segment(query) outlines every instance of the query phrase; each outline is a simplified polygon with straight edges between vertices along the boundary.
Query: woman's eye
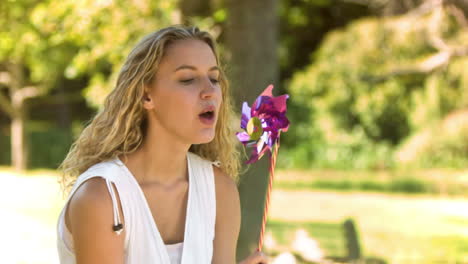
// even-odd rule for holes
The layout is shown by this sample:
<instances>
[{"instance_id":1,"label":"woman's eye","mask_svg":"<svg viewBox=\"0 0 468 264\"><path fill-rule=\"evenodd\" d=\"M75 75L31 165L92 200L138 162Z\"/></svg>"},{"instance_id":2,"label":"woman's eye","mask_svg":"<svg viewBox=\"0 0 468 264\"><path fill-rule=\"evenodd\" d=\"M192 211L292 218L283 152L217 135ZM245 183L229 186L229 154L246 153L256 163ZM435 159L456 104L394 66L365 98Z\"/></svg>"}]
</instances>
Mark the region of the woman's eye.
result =
<instances>
[{"instance_id":1,"label":"woman's eye","mask_svg":"<svg viewBox=\"0 0 468 264\"><path fill-rule=\"evenodd\" d=\"M187 84L192 82L194 79L188 79L184 80L179 81L186 84Z\"/></svg>"},{"instance_id":2,"label":"woman's eye","mask_svg":"<svg viewBox=\"0 0 468 264\"><path fill-rule=\"evenodd\" d=\"M215 79L211 79L212 82L216 84L219 83L219 80Z\"/></svg>"}]
</instances>

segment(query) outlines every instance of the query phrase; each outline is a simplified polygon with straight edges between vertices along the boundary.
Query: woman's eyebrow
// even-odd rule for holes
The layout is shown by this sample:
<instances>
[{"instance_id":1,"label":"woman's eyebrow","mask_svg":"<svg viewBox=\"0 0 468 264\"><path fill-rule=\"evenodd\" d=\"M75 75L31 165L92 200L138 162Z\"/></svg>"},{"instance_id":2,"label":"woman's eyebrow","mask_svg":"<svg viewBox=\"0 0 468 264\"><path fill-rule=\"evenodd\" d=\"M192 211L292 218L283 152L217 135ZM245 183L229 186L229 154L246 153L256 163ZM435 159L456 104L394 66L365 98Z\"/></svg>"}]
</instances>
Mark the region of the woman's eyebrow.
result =
<instances>
[{"instance_id":1,"label":"woman's eyebrow","mask_svg":"<svg viewBox=\"0 0 468 264\"><path fill-rule=\"evenodd\" d=\"M188 65L184 65L186 64L180 66L173 72L175 72L182 69L187 69L196 70L198 69L194 66ZM220 70L219 67L215 66L214 66L210 68L209 71L213 71L215 70L219 71Z\"/></svg>"}]
</instances>

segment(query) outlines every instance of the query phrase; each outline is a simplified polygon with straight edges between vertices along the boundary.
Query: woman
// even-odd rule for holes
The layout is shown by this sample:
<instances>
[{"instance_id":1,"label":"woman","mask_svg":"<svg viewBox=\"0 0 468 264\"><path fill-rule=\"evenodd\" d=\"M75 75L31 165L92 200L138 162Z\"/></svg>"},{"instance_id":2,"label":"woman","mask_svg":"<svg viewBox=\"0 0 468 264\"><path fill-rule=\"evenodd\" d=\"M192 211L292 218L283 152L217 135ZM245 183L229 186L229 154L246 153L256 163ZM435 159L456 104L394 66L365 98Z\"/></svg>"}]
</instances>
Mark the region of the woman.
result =
<instances>
[{"instance_id":1,"label":"woman","mask_svg":"<svg viewBox=\"0 0 468 264\"><path fill-rule=\"evenodd\" d=\"M106 98L103 109L95 116L76 141L60 167L63 172L61 183L65 190L71 189L67 202L58 219L58 250L61 263L124 263L129 264L162 263L235 263L236 247L240 226L240 208L239 195L236 187L239 163L238 153L235 148L236 142L229 124L233 113L230 101L228 83L220 65L215 42L211 36L195 27L172 26L150 34L142 39L129 54L119 74L115 88ZM255 252L240 263L267 263L267 257L261 252Z\"/></svg>"}]
</instances>

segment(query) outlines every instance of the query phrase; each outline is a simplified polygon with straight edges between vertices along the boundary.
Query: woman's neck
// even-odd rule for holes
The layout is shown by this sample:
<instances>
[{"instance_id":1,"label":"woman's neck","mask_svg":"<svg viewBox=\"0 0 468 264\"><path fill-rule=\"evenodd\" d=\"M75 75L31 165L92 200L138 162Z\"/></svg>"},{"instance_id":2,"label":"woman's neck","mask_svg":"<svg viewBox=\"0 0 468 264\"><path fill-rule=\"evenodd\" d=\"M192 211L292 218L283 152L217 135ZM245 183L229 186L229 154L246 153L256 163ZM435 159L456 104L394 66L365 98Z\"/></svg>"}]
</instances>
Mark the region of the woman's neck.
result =
<instances>
[{"instance_id":1,"label":"woman's neck","mask_svg":"<svg viewBox=\"0 0 468 264\"><path fill-rule=\"evenodd\" d=\"M148 130L145 138L139 148L134 152L126 155L122 160L126 165L140 184L149 183L155 183L163 185L170 185L181 180L188 181L187 154L190 145L181 143L172 135L162 130L158 131L154 128Z\"/></svg>"}]
</instances>

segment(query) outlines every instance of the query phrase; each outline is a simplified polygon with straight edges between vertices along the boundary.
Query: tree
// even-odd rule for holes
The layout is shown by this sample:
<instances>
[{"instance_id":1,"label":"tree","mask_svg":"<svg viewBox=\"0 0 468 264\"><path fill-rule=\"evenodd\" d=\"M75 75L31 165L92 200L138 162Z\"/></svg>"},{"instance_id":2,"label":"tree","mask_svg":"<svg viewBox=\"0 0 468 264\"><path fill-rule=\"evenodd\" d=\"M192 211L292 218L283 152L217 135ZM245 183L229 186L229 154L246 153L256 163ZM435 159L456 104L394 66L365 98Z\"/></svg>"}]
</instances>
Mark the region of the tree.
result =
<instances>
[{"instance_id":1,"label":"tree","mask_svg":"<svg viewBox=\"0 0 468 264\"><path fill-rule=\"evenodd\" d=\"M38 8L44 4L36 1L3 1L0 5L0 75L0 110L6 113L11 120L11 150L13 167L20 171L27 167L28 152L29 146L26 134L26 123L28 119L28 99L44 95L49 91L60 73L60 69L66 64L72 50L62 42L56 40L57 35L52 27L38 27Z\"/></svg>"},{"instance_id":2,"label":"tree","mask_svg":"<svg viewBox=\"0 0 468 264\"><path fill-rule=\"evenodd\" d=\"M227 48L229 52L228 58L231 66L229 73L236 108L240 109L242 101L247 101L251 103L270 82L278 87L278 58L277 54L278 38L277 0L260 0L256 1L240 0L228 0L226 4L228 14L227 18L225 39ZM237 253L237 259L243 259L256 248L260 228L268 178L268 160L264 158L253 166L248 172L242 175L239 187L242 212L242 221Z\"/></svg>"},{"instance_id":3,"label":"tree","mask_svg":"<svg viewBox=\"0 0 468 264\"><path fill-rule=\"evenodd\" d=\"M212 13L212 1L208 0L179 0L179 8L181 12L182 16L182 21L187 21L192 17L207 17L211 15Z\"/></svg>"},{"instance_id":4,"label":"tree","mask_svg":"<svg viewBox=\"0 0 468 264\"><path fill-rule=\"evenodd\" d=\"M108 1L80 1L66 0L62 1L50 0L42 1L25 0L21 1L1 1L0 7L0 109L11 118L12 162L14 167L21 170L27 168L28 144L25 128L28 118L28 99L48 95L52 89L57 88L60 92L57 96L63 98L67 92L64 87L56 87L64 79L89 78L88 86L83 89L86 100L93 107L101 105L105 96L110 90L126 55L137 41L143 36L163 26L179 22L176 7L176 1L136 1L132 4Z\"/></svg>"},{"instance_id":5,"label":"tree","mask_svg":"<svg viewBox=\"0 0 468 264\"><path fill-rule=\"evenodd\" d=\"M372 151L383 153L377 149L394 148L412 133L438 121L451 112L464 108L468 105L466 97L466 59L468 54L466 20L461 10L455 5L441 3L444 1L427 1L403 15L380 18L372 17L358 20L341 30L335 30L327 35L318 51L314 55L315 63L308 66L304 71L296 73L291 83L290 90L297 103L308 109L313 115L308 123L301 123L308 132L319 130L323 138L322 146L309 146L311 156L309 160L328 156L337 163L343 163L342 157L358 157L360 152L373 160L377 155L369 155ZM305 134L304 138L299 138L300 142L309 142L312 138ZM381 163L390 160L391 156L382 156Z\"/></svg>"}]
</instances>

